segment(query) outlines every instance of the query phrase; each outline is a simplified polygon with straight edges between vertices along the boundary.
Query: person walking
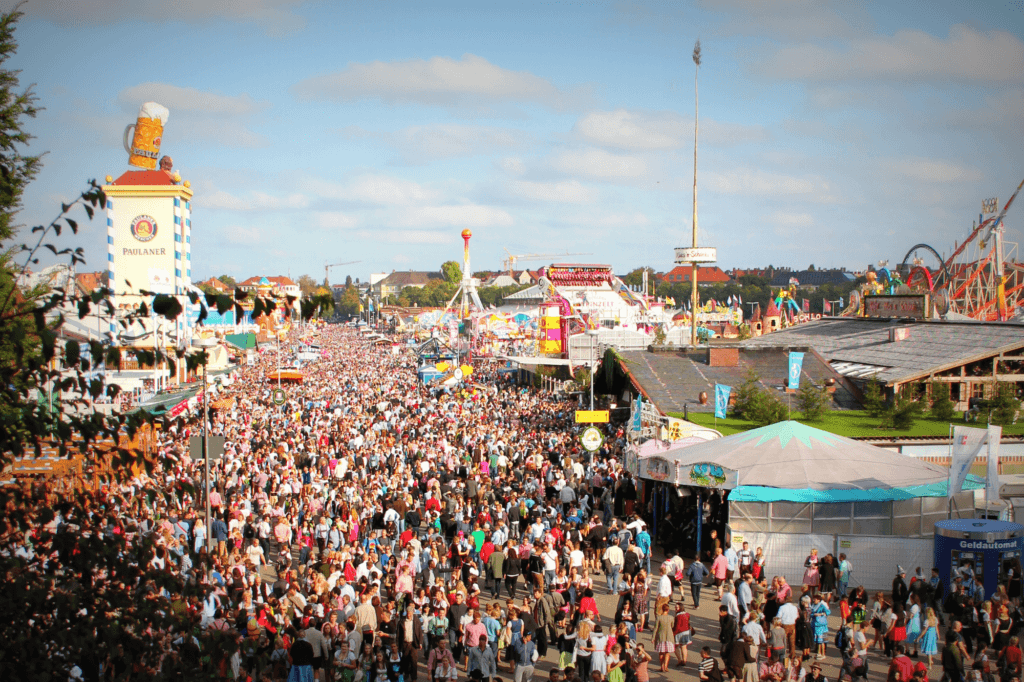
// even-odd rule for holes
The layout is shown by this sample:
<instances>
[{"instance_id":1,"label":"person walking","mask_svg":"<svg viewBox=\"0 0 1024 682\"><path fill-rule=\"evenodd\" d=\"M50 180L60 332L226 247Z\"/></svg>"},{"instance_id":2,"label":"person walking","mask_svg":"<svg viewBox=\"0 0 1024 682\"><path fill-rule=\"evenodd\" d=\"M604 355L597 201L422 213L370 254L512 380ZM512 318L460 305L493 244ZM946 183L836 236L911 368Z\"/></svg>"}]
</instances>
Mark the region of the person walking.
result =
<instances>
[{"instance_id":1,"label":"person walking","mask_svg":"<svg viewBox=\"0 0 1024 682\"><path fill-rule=\"evenodd\" d=\"M689 581L691 590L691 595L695 609L699 607L701 590L704 580L710 574L698 556L685 571L685 575Z\"/></svg>"},{"instance_id":2,"label":"person walking","mask_svg":"<svg viewBox=\"0 0 1024 682\"><path fill-rule=\"evenodd\" d=\"M669 605L666 601L657 608L657 614L652 634L652 640L654 648L658 655L661 672L667 672L669 668L669 663L671 656L675 651L674 619L669 614Z\"/></svg>"}]
</instances>

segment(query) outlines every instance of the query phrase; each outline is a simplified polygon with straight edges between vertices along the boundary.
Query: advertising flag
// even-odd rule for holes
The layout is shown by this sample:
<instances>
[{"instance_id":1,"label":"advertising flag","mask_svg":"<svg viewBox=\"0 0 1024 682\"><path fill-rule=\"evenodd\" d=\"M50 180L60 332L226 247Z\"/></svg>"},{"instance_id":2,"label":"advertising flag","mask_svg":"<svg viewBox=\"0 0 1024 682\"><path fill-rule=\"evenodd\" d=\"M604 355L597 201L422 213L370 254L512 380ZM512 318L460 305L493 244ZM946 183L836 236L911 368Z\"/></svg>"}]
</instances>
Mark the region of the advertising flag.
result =
<instances>
[{"instance_id":1,"label":"advertising flag","mask_svg":"<svg viewBox=\"0 0 1024 682\"><path fill-rule=\"evenodd\" d=\"M789 388L795 390L799 388L800 375L802 370L802 363L804 352L790 352L788 370Z\"/></svg>"},{"instance_id":2,"label":"advertising flag","mask_svg":"<svg viewBox=\"0 0 1024 682\"><path fill-rule=\"evenodd\" d=\"M731 387L726 385L716 384L715 387L715 414L716 418L725 418L726 416L728 403L731 391Z\"/></svg>"},{"instance_id":3,"label":"advertising flag","mask_svg":"<svg viewBox=\"0 0 1024 682\"><path fill-rule=\"evenodd\" d=\"M802 298L802 310L805 314L810 312L810 302L808 299L804 298L803 300Z\"/></svg>"},{"instance_id":4,"label":"advertising flag","mask_svg":"<svg viewBox=\"0 0 1024 682\"><path fill-rule=\"evenodd\" d=\"M823 300L823 312L826 313L831 314L831 303L827 300Z\"/></svg>"},{"instance_id":5,"label":"advertising flag","mask_svg":"<svg viewBox=\"0 0 1024 682\"><path fill-rule=\"evenodd\" d=\"M954 426L951 447L951 462L947 495L947 499L962 491L963 484L974 461L986 441L989 432L985 429L980 429L961 426Z\"/></svg>"},{"instance_id":6,"label":"advertising flag","mask_svg":"<svg viewBox=\"0 0 1024 682\"><path fill-rule=\"evenodd\" d=\"M844 301L843 297L840 297L839 302L839 307L842 308L844 307Z\"/></svg>"},{"instance_id":7,"label":"advertising flag","mask_svg":"<svg viewBox=\"0 0 1024 682\"><path fill-rule=\"evenodd\" d=\"M998 478L999 456L999 450L1001 438L1001 426L995 426L989 425L987 439L988 448L986 486L986 502L999 499L999 482Z\"/></svg>"},{"instance_id":8,"label":"advertising flag","mask_svg":"<svg viewBox=\"0 0 1024 682\"><path fill-rule=\"evenodd\" d=\"M632 425L632 430L639 433L642 429L642 399L641 395L638 395L633 406Z\"/></svg>"}]
</instances>

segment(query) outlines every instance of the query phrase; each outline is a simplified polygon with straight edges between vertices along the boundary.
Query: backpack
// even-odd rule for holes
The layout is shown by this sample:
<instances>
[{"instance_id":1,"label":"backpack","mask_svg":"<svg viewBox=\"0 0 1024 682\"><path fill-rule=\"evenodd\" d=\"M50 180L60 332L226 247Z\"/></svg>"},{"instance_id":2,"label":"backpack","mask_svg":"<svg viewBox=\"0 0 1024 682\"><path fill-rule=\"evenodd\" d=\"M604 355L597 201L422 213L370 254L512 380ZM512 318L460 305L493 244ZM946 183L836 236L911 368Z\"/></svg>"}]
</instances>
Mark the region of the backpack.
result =
<instances>
[{"instance_id":1,"label":"backpack","mask_svg":"<svg viewBox=\"0 0 1024 682\"><path fill-rule=\"evenodd\" d=\"M840 652L845 652L849 644L849 636L845 627L839 627L835 635L834 644Z\"/></svg>"},{"instance_id":2,"label":"backpack","mask_svg":"<svg viewBox=\"0 0 1024 682\"><path fill-rule=\"evenodd\" d=\"M718 661L712 658L713 662L712 668L707 672L707 677L710 682L722 682L723 677L722 672L718 665Z\"/></svg>"}]
</instances>

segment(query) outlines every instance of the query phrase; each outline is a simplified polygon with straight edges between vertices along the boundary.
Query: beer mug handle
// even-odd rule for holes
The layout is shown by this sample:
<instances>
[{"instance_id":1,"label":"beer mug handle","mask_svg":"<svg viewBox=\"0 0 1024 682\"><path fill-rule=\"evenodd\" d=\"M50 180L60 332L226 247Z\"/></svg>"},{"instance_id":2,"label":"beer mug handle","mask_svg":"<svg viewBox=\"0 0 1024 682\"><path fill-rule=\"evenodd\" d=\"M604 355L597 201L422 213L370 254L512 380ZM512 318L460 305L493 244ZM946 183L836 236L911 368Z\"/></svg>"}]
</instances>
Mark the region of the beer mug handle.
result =
<instances>
[{"instance_id":1,"label":"beer mug handle","mask_svg":"<svg viewBox=\"0 0 1024 682\"><path fill-rule=\"evenodd\" d=\"M123 144L126 151L129 155L133 154L130 144L130 131L135 128L135 124L133 123L126 126L124 133L123 140Z\"/></svg>"}]
</instances>

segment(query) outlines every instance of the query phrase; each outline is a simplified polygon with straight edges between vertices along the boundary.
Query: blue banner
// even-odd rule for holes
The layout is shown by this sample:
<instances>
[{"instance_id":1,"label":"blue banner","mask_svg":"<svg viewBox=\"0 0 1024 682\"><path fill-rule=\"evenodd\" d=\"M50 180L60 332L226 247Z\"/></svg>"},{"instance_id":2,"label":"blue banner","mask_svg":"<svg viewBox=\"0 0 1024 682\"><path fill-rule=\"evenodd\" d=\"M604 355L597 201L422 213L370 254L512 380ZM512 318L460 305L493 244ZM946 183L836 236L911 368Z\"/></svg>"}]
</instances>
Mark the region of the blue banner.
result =
<instances>
[{"instance_id":1,"label":"blue banner","mask_svg":"<svg viewBox=\"0 0 1024 682\"><path fill-rule=\"evenodd\" d=\"M715 387L715 416L718 418L726 418L728 404L731 391L731 387L726 385L716 384Z\"/></svg>"},{"instance_id":2,"label":"blue banner","mask_svg":"<svg viewBox=\"0 0 1024 682\"><path fill-rule=\"evenodd\" d=\"M632 426L632 430L639 433L642 429L642 396L638 395L635 403Z\"/></svg>"},{"instance_id":3,"label":"blue banner","mask_svg":"<svg viewBox=\"0 0 1024 682\"><path fill-rule=\"evenodd\" d=\"M799 389L800 376L802 369L802 362L804 353L800 352L790 352L789 355L788 388L795 390Z\"/></svg>"}]
</instances>

